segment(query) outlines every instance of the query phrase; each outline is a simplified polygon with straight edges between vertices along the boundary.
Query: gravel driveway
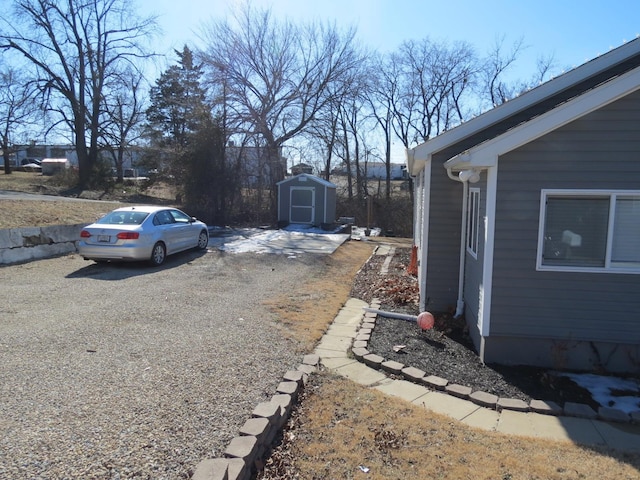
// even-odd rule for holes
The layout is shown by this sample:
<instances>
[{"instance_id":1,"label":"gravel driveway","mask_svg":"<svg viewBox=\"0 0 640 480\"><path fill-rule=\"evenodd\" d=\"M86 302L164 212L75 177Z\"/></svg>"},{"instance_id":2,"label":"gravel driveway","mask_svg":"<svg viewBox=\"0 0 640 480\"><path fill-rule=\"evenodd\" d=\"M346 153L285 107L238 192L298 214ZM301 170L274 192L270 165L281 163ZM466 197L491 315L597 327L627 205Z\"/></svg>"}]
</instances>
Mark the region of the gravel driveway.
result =
<instances>
[{"instance_id":1,"label":"gravel driveway","mask_svg":"<svg viewBox=\"0 0 640 480\"><path fill-rule=\"evenodd\" d=\"M96 265L75 255L0 268L1 297L0 312L0 478L23 479L122 479L126 478L165 479L188 478L201 458L220 456L257 404L270 398L285 371L300 363L301 354L292 341L285 339L273 316L261 306L263 301L318 273L322 259L308 254L293 258L277 255L206 253L189 252L170 257L162 268L156 269L141 265Z\"/></svg>"}]
</instances>

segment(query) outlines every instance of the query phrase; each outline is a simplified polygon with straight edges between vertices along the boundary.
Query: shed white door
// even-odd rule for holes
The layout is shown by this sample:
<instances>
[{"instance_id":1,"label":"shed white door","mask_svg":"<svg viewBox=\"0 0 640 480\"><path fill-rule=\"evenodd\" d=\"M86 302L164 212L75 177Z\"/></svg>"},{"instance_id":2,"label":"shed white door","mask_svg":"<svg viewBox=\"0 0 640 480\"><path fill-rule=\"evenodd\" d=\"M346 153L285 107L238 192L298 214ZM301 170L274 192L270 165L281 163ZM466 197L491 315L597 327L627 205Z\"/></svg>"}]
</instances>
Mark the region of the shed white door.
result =
<instances>
[{"instance_id":1,"label":"shed white door","mask_svg":"<svg viewBox=\"0 0 640 480\"><path fill-rule=\"evenodd\" d=\"M315 214L315 187L291 187L290 192L290 223L296 223L311 224L314 222Z\"/></svg>"}]
</instances>

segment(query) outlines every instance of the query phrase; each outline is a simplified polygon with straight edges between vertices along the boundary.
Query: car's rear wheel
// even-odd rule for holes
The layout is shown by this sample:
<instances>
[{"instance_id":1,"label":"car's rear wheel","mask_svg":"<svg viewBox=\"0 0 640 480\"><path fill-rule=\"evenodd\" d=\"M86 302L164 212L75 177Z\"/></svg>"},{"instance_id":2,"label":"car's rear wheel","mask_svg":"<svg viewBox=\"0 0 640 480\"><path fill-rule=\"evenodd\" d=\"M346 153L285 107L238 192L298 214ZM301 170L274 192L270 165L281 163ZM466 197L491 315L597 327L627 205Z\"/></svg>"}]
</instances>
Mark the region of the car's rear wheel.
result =
<instances>
[{"instance_id":1,"label":"car's rear wheel","mask_svg":"<svg viewBox=\"0 0 640 480\"><path fill-rule=\"evenodd\" d=\"M208 236L207 232L203 230L199 234L197 247L199 250L203 250L207 248L209 239Z\"/></svg>"},{"instance_id":2,"label":"car's rear wheel","mask_svg":"<svg viewBox=\"0 0 640 480\"><path fill-rule=\"evenodd\" d=\"M166 256L166 249L165 245L161 242L157 242L153 247L151 256L150 260L151 264L155 266L159 266L163 264L165 260Z\"/></svg>"}]
</instances>

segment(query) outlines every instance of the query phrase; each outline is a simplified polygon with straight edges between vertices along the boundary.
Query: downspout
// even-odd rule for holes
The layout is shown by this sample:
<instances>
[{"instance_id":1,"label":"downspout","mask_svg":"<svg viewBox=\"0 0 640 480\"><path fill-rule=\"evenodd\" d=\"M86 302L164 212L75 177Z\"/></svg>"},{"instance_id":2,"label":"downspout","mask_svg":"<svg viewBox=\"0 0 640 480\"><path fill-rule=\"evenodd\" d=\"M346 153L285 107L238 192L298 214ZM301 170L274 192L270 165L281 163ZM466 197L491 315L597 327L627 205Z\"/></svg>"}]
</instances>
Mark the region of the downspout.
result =
<instances>
[{"instance_id":1,"label":"downspout","mask_svg":"<svg viewBox=\"0 0 640 480\"><path fill-rule=\"evenodd\" d=\"M446 168L448 178L463 184L462 210L461 219L460 257L459 260L459 275L458 296L456 304L456 310L453 318L460 318L464 312L464 283L466 259L467 214L468 194L468 182L474 183L479 181L479 173L476 169L466 170L462 170L457 176L452 173L451 168Z\"/></svg>"}]
</instances>

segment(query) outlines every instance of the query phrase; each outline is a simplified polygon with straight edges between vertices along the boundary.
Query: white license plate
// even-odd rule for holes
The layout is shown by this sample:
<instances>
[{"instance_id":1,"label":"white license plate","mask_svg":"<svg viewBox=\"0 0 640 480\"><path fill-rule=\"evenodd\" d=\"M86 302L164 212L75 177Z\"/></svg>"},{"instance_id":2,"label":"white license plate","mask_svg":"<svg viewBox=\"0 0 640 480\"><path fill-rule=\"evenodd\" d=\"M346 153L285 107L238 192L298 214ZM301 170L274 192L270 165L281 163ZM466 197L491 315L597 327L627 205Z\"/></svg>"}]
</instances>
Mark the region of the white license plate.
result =
<instances>
[{"instance_id":1,"label":"white license plate","mask_svg":"<svg viewBox=\"0 0 640 480\"><path fill-rule=\"evenodd\" d=\"M110 236L104 235L99 235L98 238L98 242L110 242Z\"/></svg>"}]
</instances>

